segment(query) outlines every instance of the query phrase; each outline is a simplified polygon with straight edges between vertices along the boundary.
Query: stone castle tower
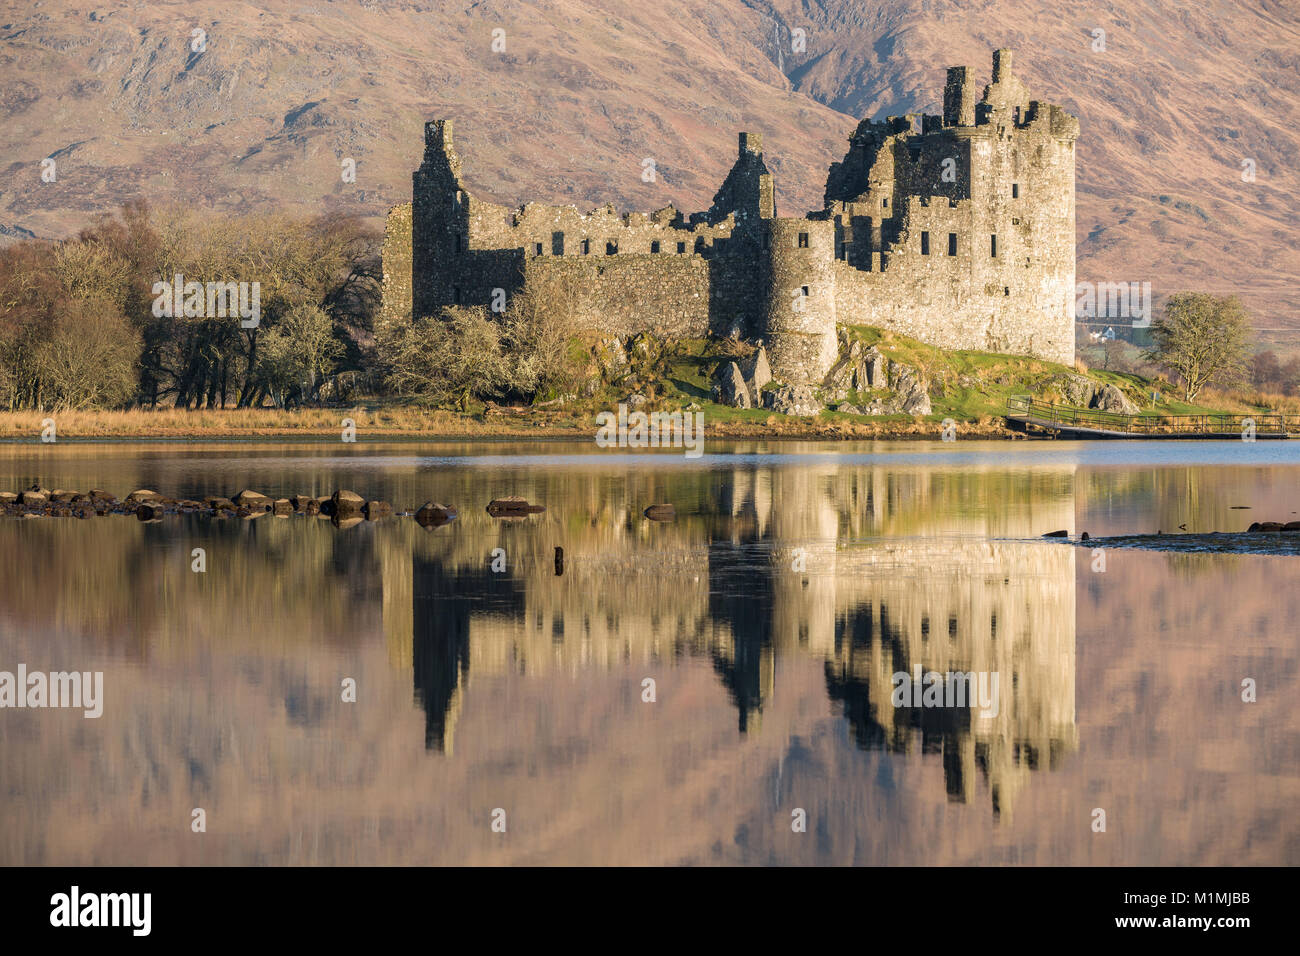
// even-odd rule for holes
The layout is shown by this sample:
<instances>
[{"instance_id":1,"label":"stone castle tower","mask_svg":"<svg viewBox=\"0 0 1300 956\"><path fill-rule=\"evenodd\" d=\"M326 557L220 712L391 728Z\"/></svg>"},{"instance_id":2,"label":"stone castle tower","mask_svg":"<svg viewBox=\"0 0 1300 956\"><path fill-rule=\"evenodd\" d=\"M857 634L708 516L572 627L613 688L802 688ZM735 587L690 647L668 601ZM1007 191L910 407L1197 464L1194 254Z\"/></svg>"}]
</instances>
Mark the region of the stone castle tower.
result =
<instances>
[{"instance_id":1,"label":"stone castle tower","mask_svg":"<svg viewBox=\"0 0 1300 956\"><path fill-rule=\"evenodd\" d=\"M391 211L384 244L385 314L390 320L433 315L446 305L492 305L531 283L563 282L571 306L592 331L621 336L641 332L683 337L734 334L766 342L775 379L793 384L818 383L837 357L837 325L885 327L939 347L1033 355L1070 365L1074 355L1075 222L1074 149L1079 120L1058 107L1034 100L1012 71L1011 52L994 52L992 79L978 99L971 67L949 68L942 116L914 115L862 121L850 137L847 156L830 166L823 209L799 218L777 217L774 186L758 133L740 133L737 158L708 211L686 215L671 206L653 212L618 215L610 204L585 214L570 206L527 205L513 210L474 198L463 181L449 119L427 123L424 161L413 177L413 202Z\"/></svg>"}]
</instances>

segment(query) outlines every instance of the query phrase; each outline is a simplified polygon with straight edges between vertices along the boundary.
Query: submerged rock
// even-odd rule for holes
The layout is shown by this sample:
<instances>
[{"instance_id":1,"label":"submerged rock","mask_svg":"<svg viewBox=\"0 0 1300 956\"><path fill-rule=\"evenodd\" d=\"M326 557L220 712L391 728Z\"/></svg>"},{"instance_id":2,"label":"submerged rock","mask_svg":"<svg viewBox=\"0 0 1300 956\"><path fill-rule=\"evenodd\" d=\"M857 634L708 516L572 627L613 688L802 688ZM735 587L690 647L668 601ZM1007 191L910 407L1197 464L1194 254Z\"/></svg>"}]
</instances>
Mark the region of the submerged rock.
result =
<instances>
[{"instance_id":1,"label":"submerged rock","mask_svg":"<svg viewBox=\"0 0 1300 956\"><path fill-rule=\"evenodd\" d=\"M544 505L531 504L524 498L517 496L508 496L494 499L488 504L487 509L488 514L494 517L512 517L544 512L546 510Z\"/></svg>"},{"instance_id":2,"label":"submerged rock","mask_svg":"<svg viewBox=\"0 0 1300 956\"><path fill-rule=\"evenodd\" d=\"M669 502L664 504L655 504L647 507L643 513L646 518L656 521L671 521L675 520L676 516L675 506Z\"/></svg>"},{"instance_id":3,"label":"submerged rock","mask_svg":"<svg viewBox=\"0 0 1300 956\"><path fill-rule=\"evenodd\" d=\"M430 501L423 504L414 516L417 523L426 528L439 527L452 521L458 517L457 508Z\"/></svg>"},{"instance_id":4,"label":"submerged rock","mask_svg":"<svg viewBox=\"0 0 1300 956\"><path fill-rule=\"evenodd\" d=\"M366 500L354 492L346 490L336 490L329 500L332 506L332 514L344 517L361 513L366 505Z\"/></svg>"},{"instance_id":5,"label":"submerged rock","mask_svg":"<svg viewBox=\"0 0 1300 956\"><path fill-rule=\"evenodd\" d=\"M392 514L392 506L387 502L375 500L366 503L363 510L366 518L372 521L388 516Z\"/></svg>"}]
</instances>

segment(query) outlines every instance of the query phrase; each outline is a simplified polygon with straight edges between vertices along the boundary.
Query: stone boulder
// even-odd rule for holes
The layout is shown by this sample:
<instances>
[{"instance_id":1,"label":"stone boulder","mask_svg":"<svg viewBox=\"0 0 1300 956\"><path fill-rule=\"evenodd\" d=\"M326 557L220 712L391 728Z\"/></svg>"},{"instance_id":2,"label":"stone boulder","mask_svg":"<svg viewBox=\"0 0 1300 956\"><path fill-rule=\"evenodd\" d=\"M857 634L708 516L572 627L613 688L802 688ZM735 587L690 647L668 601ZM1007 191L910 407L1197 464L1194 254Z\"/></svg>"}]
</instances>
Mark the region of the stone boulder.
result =
<instances>
[{"instance_id":1,"label":"stone boulder","mask_svg":"<svg viewBox=\"0 0 1300 956\"><path fill-rule=\"evenodd\" d=\"M361 514L366 504L366 500L354 492L346 490L337 490L330 498L331 507L330 514L343 517Z\"/></svg>"},{"instance_id":2,"label":"stone boulder","mask_svg":"<svg viewBox=\"0 0 1300 956\"><path fill-rule=\"evenodd\" d=\"M753 404L748 387L737 363L733 361L721 364L713 378L712 393L714 400L720 404L740 408L752 408Z\"/></svg>"},{"instance_id":3,"label":"stone boulder","mask_svg":"<svg viewBox=\"0 0 1300 956\"><path fill-rule=\"evenodd\" d=\"M1088 407L1102 411L1126 415L1136 415L1141 413L1139 407L1132 401L1116 386L1112 384L1105 384L1092 397Z\"/></svg>"},{"instance_id":4,"label":"stone boulder","mask_svg":"<svg viewBox=\"0 0 1300 956\"><path fill-rule=\"evenodd\" d=\"M377 500L366 502L364 509L364 513L367 520L374 521L392 514L392 508L390 503Z\"/></svg>"},{"instance_id":5,"label":"stone boulder","mask_svg":"<svg viewBox=\"0 0 1300 956\"><path fill-rule=\"evenodd\" d=\"M517 496L508 496L494 499L489 503L486 510L491 517L518 517L536 513L540 513L546 510L544 505L531 504L524 498Z\"/></svg>"},{"instance_id":6,"label":"stone boulder","mask_svg":"<svg viewBox=\"0 0 1300 956\"><path fill-rule=\"evenodd\" d=\"M760 345L757 350L750 356L742 361L738 366L750 394L751 400L757 402L764 386L770 383L773 379L765 347Z\"/></svg>"},{"instance_id":7,"label":"stone boulder","mask_svg":"<svg viewBox=\"0 0 1300 956\"><path fill-rule=\"evenodd\" d=\"M646 518L656 521L673 521L676 517L675 506L669 502L664 504L655 504L646 508L643 513Z\"/></svg>"},{"instance_id":8,"label":"stone boulder","mask_svg":"<svg viewBox=\"0 0 1300 956\"><path fill-rule=\"evenodd\" d=\"M1065 404L1082 408L1094 407L1092 403L1098 390L1097 383L1085 376L1074 374L1067 374L1053 381Z\"/></svg>"},{"instance_id":9,"label":"stone boulder","mask_svg":"<svg viewBox=\"0 0 1300 956\"><path fill-rule=\"evenodd\" d=\"M430 501L425 503L415 514L415 519L420 526L425 528L438 527L448 523L458 517L457 508Z\"/></svg>"},{"instance_id":10,"label":"stone boulder","mask_svg":"<svg viewBox=\"0 0 1300 956\"><path fill-rule=\"evenodd\" d=\"M274 500L262 494L247 489L237 494L232 500L238 507L247 509L252 512L268 513L274 509Z\"/></svg>"},{"instance_id":11,"label":"stone boulder","mask_svg":"<svg viewBox=\"0 0 1300 956\"><path fill-rule=\"evenodd\" d=\"M825 408L822 402L818 399L812 385L785 385L776 389L763 393L764 407L782 414L800 417L815 417Z\"/></svg>"}]
</instances>

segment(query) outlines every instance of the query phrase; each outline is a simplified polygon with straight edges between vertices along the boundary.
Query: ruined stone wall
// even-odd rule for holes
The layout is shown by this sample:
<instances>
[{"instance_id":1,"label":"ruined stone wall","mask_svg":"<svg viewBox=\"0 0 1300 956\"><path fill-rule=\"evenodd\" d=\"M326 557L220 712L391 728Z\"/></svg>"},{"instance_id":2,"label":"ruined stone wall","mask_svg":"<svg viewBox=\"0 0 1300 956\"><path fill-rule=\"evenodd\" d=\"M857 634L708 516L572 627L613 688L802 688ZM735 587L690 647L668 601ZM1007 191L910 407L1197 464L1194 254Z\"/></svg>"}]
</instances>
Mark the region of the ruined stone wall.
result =
<instances>
[{"instance_id":1,"label":"ruined stone wall","mask_svg":"<svg viewBox=\"0 0 1300 956\"><path fill-rule=\"evenodd\" d=\"M560 293L582 327L606 335L628 336L644 331L658 336L703 338L710 334L710 262L698 255L620 254L600 257L540 256L524 260L525 277L530 285L560 283Z\"/></svg>"},{"instance_id":2,"label":"ruined stone wall","mask_svg":"<svg viewBox=\"0 0 1300 956\"><path fill-rule=\"evenodd\" d=\"M738 335L766 340L775 377L789 383L817 382L834 361L837 323L884 327L940 347L1026 354L1070 364L1074 356L1074 147L1079 121L1059 108L1034 101L1013 73L1010 52L994 53L992 80L977 97L971 67L949 69L942 115L863 120L851 135L849 153L829 169L824 209L801 219L776 219L775 193L758 134L741 133L736 161L707 212L686 216L670 206L649 214L619 214L609 205L583 214L574 207L531 203L515 209L475 199L464 186L448 120L426 124L425 158L413 177L413 204L393 210L385 240L385 315L434 315L443 305L491 305L518 292L527 279L565 282L579 324L607 334Z\"/></svg>"},{"instance_id":3,"label":"ruined stone wall","mask_svg":"<svg viewBox=\"0 0 1300 956\"><path fill-rule=\"evenodd\" d=\"M381 251L382 273L382 297L378 326L387 326L410 321L412 316L412 207L409 202L392 208L387 217Z\"/></svg>"}]
</instances>

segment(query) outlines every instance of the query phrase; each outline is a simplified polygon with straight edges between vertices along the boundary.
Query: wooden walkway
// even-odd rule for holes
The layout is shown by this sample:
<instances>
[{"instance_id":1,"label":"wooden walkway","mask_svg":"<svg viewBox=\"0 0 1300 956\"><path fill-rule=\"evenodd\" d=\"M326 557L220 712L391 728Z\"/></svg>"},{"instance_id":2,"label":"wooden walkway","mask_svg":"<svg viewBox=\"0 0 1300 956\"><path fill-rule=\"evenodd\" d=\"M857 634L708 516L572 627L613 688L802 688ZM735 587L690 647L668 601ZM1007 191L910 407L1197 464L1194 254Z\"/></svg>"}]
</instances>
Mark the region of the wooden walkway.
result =
<instances>
[{"instance_id":1,"label":"wooden walkway","mask_svg":"<svg viewBox=\"0 0 1300 956\"><path fill-rule=\"evenodd\" d=\"M1124 415L1039 401L1026 396L1016 396L1008 400L1006 418L1009 425L1030 433L1048 434L1053 437L1085 439L1242 439L1253 421L1255 439L1283 439L1300 436L1300 417L1277 414L1241 415L1223 414L1173 416L1147 415Z\"/></svg>"}]
</instances>

